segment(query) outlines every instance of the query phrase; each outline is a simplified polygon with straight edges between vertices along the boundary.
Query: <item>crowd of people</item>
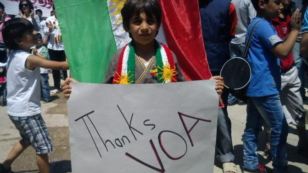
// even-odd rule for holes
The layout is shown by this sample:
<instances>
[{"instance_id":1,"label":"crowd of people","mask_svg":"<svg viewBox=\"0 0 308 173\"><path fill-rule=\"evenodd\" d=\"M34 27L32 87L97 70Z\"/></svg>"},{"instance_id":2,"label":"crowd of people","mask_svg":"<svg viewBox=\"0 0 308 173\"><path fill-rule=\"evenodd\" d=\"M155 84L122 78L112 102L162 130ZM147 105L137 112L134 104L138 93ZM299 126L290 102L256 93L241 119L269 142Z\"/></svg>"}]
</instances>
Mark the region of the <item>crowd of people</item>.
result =
<instances>
[{"instance_id":1,"label":"crowd of people","mask_svg":"<svg viewBox=\"0 0 308 173\"><path fill-rule=\"evenodd\" d=\"M32 23L34 29L37 33L36 40L39 42L31 48L33 54L36 54L48 59L56 61L66 61L66 58L64 50L64 46L62 40L60 28L55 13L54 8L50 13L48 17L43 17L43 11L40 9L34 9L32 2L28 0L21 0L18 6L20 13L16 15L7 15L5 12L5 7L1 2L0 9L1 23L0 28L4 28L4 23L12 18L22 18L26 19ZM48 72L52 70L53 81L54 85L52 93L56 93L60 91L60 81L67 78L67 70L61 70L41 69L41 89L42 101L49 102L53 99L50 95L50 87L48 81ZM6 66L7 58L7 51L1 34L0 38L0 42L1 64L4 67ZM5 106L6 104L6 88L5 90L6 82L5 77L6 69L4 68L3 77L1 85L1 94L0 95L3 101L0 103Z\"/></svg>"},{"instance_id":2,"label":"crowd of people","mask_svg":"<svg viewBox=\"0 0 308 173\"><path fill-rule=\"evenodd\" d=\"M304 0L302 10L296 9L294 3L290 0L199 0L199 5L205 50L211 73L215 82L215 88L223 103L219 108L217 123L216 151L215 158L222 166L224 173L237 173L231 135L231 121L228 115L227 106L237 100L224 85L223 78L219 76L224 63L231 58L241 57L247 54L246 58L251 68L251 79L247 88L247 114L246 125L243 135L243 166L244 172L265 172L264 167L258 160L257 151L258 138L260 131L264 130L268 136L266 149L273 163L273 173L286 173L288 164L286 144L288 132L288 125L292 124L297 127L299 139L298 152L308 158L308 135L305 126L305 118L308 114L303 106L303 102L306 98L304 88L306 69L305 58L308 54L308 3ZM5 14L3 4L0 3L0 29L2 33L0 37L0 46L2 63L7 63L7 106L9 117L21 134L22 139L14 145L7 158L0 166L0 173L11 173L11 164L30 145L36 150L38 168L41 173L49 173L48 153L52 152L52 144L40 110L40 99L46 102L51 101L48 79L48 69L52 69L54 86L58 91L62 90L65 96L69 97L72 91L70 84L72 79L67 77L66 71L68 67L60 30L55 11L45 20L42 16L42 11L38 9L34 15L32 2L28 0L21 0L19 5L20 15L12 19ZM110 63L105 82L112 84L165 83L185 81L176 57L169 48L155 40L162 18L161 8L157 0L127 0L121 12L124 30L129 33L132 41L116 53ZM173 73L169 75L163 75L165 62ZM292 53L295 43L301 44L300 52ZM61 76L66 79L61 89L60 84ZM151 72L154 67L157 71L155 79Z\"/></svg>"}]
</instances>

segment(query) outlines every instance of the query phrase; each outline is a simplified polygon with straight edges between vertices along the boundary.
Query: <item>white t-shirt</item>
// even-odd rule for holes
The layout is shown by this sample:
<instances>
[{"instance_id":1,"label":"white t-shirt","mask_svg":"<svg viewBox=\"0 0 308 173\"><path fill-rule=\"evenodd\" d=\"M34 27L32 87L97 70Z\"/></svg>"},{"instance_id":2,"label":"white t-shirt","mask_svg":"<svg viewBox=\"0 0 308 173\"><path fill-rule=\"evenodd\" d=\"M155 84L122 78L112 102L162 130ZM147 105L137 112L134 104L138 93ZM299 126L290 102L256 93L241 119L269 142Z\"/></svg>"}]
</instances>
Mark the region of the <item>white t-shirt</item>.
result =
<instances>
[{"instance_id":1,"label":"white t-shirt","mask_svg":"<svg viewBox=\"0 0 308 173\"><path fill-rule=\"evenodd\" d=\"M47 21L43 20L39 23L40 30L41 31L39 31L42 36L43 40L46 38L46 34L45 31L47 30L46 27L47 29L46 22Z\"/></svg>"},{"instance_id":2,"label":"white t-shirt","mask_svg":"<svg viewBox=\"0 0 308 173\"><path fill-rule=\"evenodd\" d=\"M231 40L231 43L236 44L241 44L245 43L246 36L248 25L249 25L251 20L256 17L256 10L255 10L251 1L252 0L232 0L231 2L233 3L236 9L237 19L237 23L235 36L236 37Z\"/></svg>"},{"instance_id":3,"label":"white t-shirt","mask_svg":"<svg viewBox=\"0 0 308 173\"><path fill-rule=\"evenodd\" d=\"M50 34L48 41L47 48L53 50L64 50L64 46L62 40L62 36L59 25L57 18L55 16L51 16L46 19L46 25L48 25L48 23L51 23L53 27L53 28ZM46 33L49 32L49 28L47 26L45 30Z\"/></svg>"},{"instance_id":4,"label":"white t-shirt","mask_svg":"<svg viewBox=\"0 0 308 173\"><path fill-rule=\"evenodd\" d=\"M7 111L10 116L16 116L20 117L31 116L41 113L40 104L40 68L35 68L34 70L30 70L25 67L27 58L32 54L24 51L19 50L17 51L13 51L9 52L8 58L9 58L8 64L7 75Z\"/></svg>"}]
</instances>

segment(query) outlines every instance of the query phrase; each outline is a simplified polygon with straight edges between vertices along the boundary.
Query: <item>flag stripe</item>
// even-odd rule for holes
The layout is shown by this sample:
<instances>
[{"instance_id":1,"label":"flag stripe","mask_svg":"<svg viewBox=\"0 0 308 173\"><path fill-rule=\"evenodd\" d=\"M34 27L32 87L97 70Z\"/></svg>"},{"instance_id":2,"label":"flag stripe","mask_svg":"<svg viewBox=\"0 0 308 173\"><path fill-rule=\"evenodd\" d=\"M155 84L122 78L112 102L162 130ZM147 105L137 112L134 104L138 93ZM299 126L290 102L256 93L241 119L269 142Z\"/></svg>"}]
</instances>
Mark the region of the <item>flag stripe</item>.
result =
<instances>
[{"instance_id":1,"label":"flag stripe","mask_svg":"<svg viewBox=\"0 0 308 173\"><path fill-rule=\"evenodd\" d=\"M167 43L171 50L177 55L179 64L186 78L193 80L208 79L212 76L211 75L207 61L206 56L204 44L202 36L201 23L199 9L199 5L197 0L190 1L186 0L179 0L175 1L169 0L160 0L161 5L163 13L163 26Z\"/></svg>"},{"instance_id":2,"label":"flag stripe","mask_svg":"<svg viewBox=\"0 0 308 173\"><path fill-rule=\"evenodd\" d=\"M112 29L106 0L55 0L55 4L57 15L62 33L66 54L68 58L70 66L70 70L72 77L81 82L101 83L104 79L111 58L116 51L116 45Z\"/></svg>"},{"instance_id":3,"label":"flag stripe","mask_svg":"<svg viewBox=\"0 0 308 173\"><path fill-rule=\"evenodd\" d=\"M121 9L122 9L126 1L127 0L107 0L108 7L112 26L113 33L116 43L118 49L122 48L123 47L131 41L131 40L128 33L124 30L122 23Z\"/></svg>"}]
</instances>

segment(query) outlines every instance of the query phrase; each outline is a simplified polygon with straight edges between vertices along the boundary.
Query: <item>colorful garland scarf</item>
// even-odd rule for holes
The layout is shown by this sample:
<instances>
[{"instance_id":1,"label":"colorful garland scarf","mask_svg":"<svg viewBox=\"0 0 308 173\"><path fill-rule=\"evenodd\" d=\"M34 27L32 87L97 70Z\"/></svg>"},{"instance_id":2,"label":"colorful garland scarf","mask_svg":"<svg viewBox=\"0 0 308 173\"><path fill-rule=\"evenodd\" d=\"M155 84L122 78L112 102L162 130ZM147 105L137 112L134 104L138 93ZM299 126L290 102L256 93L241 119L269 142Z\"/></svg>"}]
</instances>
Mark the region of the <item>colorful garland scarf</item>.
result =
<instances>
[{"instance_id":1,"label":"colorful garland scarf","mask_svg":"<svg viewBox=\"0 0 308 173\"><path fill-rule=\"evenodd\" d=\"M175 64L173 59L173 55L170 49L165 45L159 45L159 49L158 47L155 54L156 61L156 65L155 68L151 70L151 75L160 83L165 83L176 82L176 74L177 76ZM130 44L129 44L123 48L121 53L120 53L116 72L114 75L113 83L116 84L131 84L135 83L135 51L134 47Z\"/></svg>"}]
</instances>

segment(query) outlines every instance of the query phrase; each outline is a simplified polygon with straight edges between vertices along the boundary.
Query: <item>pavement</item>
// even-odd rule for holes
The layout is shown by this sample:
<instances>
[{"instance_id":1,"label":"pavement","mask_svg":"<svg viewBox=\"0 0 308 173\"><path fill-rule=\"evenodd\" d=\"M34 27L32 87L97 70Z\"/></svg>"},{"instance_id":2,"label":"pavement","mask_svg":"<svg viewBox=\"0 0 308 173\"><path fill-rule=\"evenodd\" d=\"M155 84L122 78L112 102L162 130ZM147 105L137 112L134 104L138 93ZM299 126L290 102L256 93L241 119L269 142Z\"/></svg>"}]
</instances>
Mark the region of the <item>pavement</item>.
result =
<instances>
[{"instance_id":1,"label":"pavement","mask_svg":"<svg viewBox=\"0 0 308 173\"><path fill-rule=\"evenodd\" d=\"M68 118L67 113L66 100L60 92L55 95L55 100L49 103L42 102L42 113L50 132L54 146L54 150L50 155L51 169L51 173L71 173L70 158L69 136L68 125ZM246 110L246 105L234 105L228 107L229 115L232 122L232 135L237 167L238 167L238 173L241 173L242 157L242 153L243 147L241 139L244 130ZM19 140L19 134L9 119L6 112L6 107L0 107L0 162L2 162L5 158L12 145ZM308 159L303 157L297 153L296 144L297 146L298 139L295 128L291 126L288 138L288 155L289 164L288 168L290 173L308 173ZM38 171L36 164L34 150L30 147L13 163L12 170L17 173L37 173ZM259 151L260 157L263 163L265 163L267 167L271 168L271 163L265 157L263 152ZM218 166L215 166L213 173L222 173L222 169ZM306 103L304 108L308 109L308 104Z\"/></svg>"}]
</instances>

